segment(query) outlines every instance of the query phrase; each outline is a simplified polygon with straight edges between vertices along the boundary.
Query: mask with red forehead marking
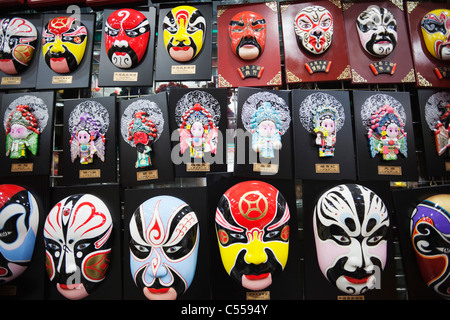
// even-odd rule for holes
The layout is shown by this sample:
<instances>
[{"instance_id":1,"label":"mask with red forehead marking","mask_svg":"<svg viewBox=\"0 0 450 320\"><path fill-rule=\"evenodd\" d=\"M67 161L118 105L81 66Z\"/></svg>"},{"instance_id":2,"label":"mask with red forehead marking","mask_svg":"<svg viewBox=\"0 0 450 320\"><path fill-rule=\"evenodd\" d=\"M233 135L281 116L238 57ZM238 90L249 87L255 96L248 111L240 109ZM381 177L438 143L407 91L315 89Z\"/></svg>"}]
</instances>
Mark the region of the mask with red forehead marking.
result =
<instances>
[{"instance_id":1,"label":"mask with red forehead marking","mask_svg":"<svg viewBox=\"0 0 450 320\"><path fill-rule=\"evenodd\" d=\"M112 217L106 204L99 198L90 194L76 194L65 198L56 204L49 213L46 219L44 227L44 236L46 252L46 269L51 282L55 284L59 292L65 297L72 300L82 299L89 295L105 277L110 263L111 247L111 234L113 226Z\"/></svg>"},{"instance_id":2,"label":"mask with red forehead marking","mask_svg":"<svg viewBox=\"0 0 450 320\"><path fill-rule=\"evenodd\" d=\"M244 287L251 290L261 290L271 285L273 278L282 272L287 262L289 246L289 226L290 212L287 204L282 194L274 187L267 183L259 181L249 181L239 183L228 189L219 201L216 211L215 223L222 263L227 273Z\"/></svg>"},{"instance_id":3,"label":"mask with red forehead marking","mask_svg":"<svg viewBox=\"0 0 450 320\"><path fill-rule=\"evenodd\" d=\"M240 58L244 60L252 60L258 58L263 52L265 48L266 32L266 22L264 18L257 13L249 11L243 11L231 18L229 25L229 34L231 41L231 48L234 54L235 54Z\"/></svg>"},{"instance_id":4,"label":"mask with red forehead marking","mask_svg":"<svg viewBox=\"0 0 450 320\"><path fill-rule=\"evenodd\" d=\"M125 69L132 68L138 65L146 53L150 36L150 27L149 22L143 13L133 9L121 9L112 13L108 18L105 24L105 46L107 54L112 63L117 67Z\"/></svg>"}]
</instances>

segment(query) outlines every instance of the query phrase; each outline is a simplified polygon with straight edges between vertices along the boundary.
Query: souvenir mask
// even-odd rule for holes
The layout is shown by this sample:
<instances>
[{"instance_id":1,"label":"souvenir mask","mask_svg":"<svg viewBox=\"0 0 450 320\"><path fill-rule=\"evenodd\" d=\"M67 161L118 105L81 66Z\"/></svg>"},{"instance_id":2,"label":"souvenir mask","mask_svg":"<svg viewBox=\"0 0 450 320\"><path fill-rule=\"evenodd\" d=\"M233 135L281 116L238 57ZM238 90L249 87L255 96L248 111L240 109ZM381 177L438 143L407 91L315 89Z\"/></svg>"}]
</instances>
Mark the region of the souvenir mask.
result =
<instances>
[{"instance_id":1,"label":"souvenir mask","mask_svg":"<svg viewBox=\"0 0 450 320\"><path fill-rule=\"evenodd\" d=\"M37 43L37 31L35 26L29 21L25 19L14 17L16 18L7 18L0 20L0 70L7 74L13 75L23 72L29 65L33 58Z\"/></svg>"},{"instance_id":2,"label":"souvenir mask","mask_svg":"<svg viewBox=\"0 0 450 320\"><path fill-rule=\"evenodd\" d=\"M197 8L189 6L178 6L169 11L167 15L164 17L163 26L164 45L169 55L173 60L181 62L186 62L191 60L199 54L203 46L206 33L206 21L201 12Z\"/></svg>"},{"instance_id":3,"label":"souvenir mask","mask_svg":"<svg viewBox=\"0 0 450 320\"><path fill-rule=\"evenodd\" d=\"M140 63L146 53L150 36L150 25L145 15L138 11L133 9L121 9L112 13L108 18L105 24L105 46L107 54L112 63L117 67L126 69L134 67Z\"/></svg>"},{"instance_id":4,"label":"souvenir mask","mask_svg":"<svg viewBox=\"0 0 450 320\"><path fill-rule=\"evenodd\" d=\"M361 43L365 51L372 55L381 57L389 55L395 48L397 41L397 23L393 14L386 9L375 5L371 5L358 16L356 24L360 40Z\"/></svg>"},{"instance_id":5,"label":"souvenir mask","mask_svg":"<svg viewBox=\"0 0 450 320\"><path fill-rule=\"evenodd\" d=\"M194 277L197 262L199 235L198 220L196 214L184 201L172 196L157 196L144 201L134 213L129 224L130 230L130 266L132 275L136 285L141 289L146 298L152 300L174 300L181 296L189 287Z\"/></svg>"},{"instance_id":6,"label":"souvenir mask","mask_svg":"<svg viewBox=\"0 0 450 320\"><path fill-rule=\"evenodd\" d=\"M229 27L229 34L231 41L231 48L234 54L235 54L240 58L244 60L252 60L258 58L263 52L265 48L266 32L266 22L264 18L257 13L249 11L244 11L237 14L230 20Z\"/></svg>"},{"instance_id":7,"label":"souvenir mask","mask_svg":"<svg viewBox=\"0 0 450 320\"><path fill-rule=\"evenodd\" d=\"M215 223L221 259L227 273L244 287L250 290L261 290L271 285L275 277L283 271L287 263L289 247L289 226L290 212L287 204L281 193L270 184L259 181L247 181L235 185L226 191L219 201L216 211Z\"/></svg>"},{"instance_id":8,"label":"souvenir mask","mask_svg":"<svg viewBox=\"0 0 450 320\"><path fill-rule=\"evenodd\" d=\"M444 154L446 150L450 150L450 93L443 91L434 93L428 100L424 108L425 118L427 124L430 130L434 133L434 137L436 149L437 154L440 156Z\"/></svg>"},{"instance_id":9,"label":"souvenir mask","mask_svg":"<svg viewBox=\"0 0 450 320\"><path fill-rule=\"evenodd\" d=\"M314 235L319 266L324 276L341 291L348 294L362 294L380 285L379 273L384 269L386 263L387 249L387 241L386 236L389 225L389 217L387 209L382 200L371 190L363 186L352 184L339 185L328 190L320 197L314 209L313 222Z\"/></svg>"},{"instance_id":10,"label":"souvenir mask","mask_svg":"<svg viewBox=\"0 0 450 320\"><path fill-rule=\"evenodd\" d=\"M448 264L449 258L450 210L450 194L439 194L430 197L424 200L416 207L411 216L411 227L410 234L418 265L423 279L429 287L444 299L450 299L450 281L449 277L450 271Z\"/></svg>"},{"instance_id":11,"label":"souvenir mask","mask_svg":"<svg viewBox=\"0 0 450 320\"><path fill-rule=\"evenodd\" d=\"M43 52L44 58L47 64L54 72L63 74L73 72L80 64L84 56L87 42L88 35L86 27L79 21L72 17L58 17L52 19L48 22L43 30Z\"/></svg>"},{"instance_id":12,"label":"souvenir mask","mask_svg":"<svg viewBox=\"0 0 450 320\"><path fill-rule=\"evenodd\" d=\"M3 184L0 188L0 284L6 283L16 278L24 272L32 259L35 243L39 220L39 210L36 200L30 192L19 186L15 185Z\"/></svg>"},{"instance_id":13,"label":"souvenir mask","mask_svg":"<svg viewBox=\"0 0 450 320\"><path fill-rule=\"evenodd\" d=\"M308 6L300 11L296 16L294 22L294 26L298 44L302 48L312 54L320 54L326 51L331 46L333 35L333 18L330 12L325 8L321 6Z\"/></svg>"},{"instance_id":14,"label":"souvenir mask","mask_svg":"<svg viewBox=\"0 0 450 320\"><path fill-rule=\"evenodd\" d=\"M450 44L449 40L450 34L450 18L450 10L444 9L437 9L427 13L423 18L421 22L421 27L423 39L426 47L429 53L435 58L439 60L450 60Z\"/></svg>"},{"instance_id":15,"label":"souvenir mask","mask_svg":"<svg viewBox=\"0 0 450 320\"><path fill-rule=\"evenodd\" d=\"M44 237L46 253L46 270L51 282L55 284L58 291L65 297L71 300L76 300L84 298L90 294L105 278L110 264L111 248L112 243L111 234L113 226L112 218L109 209L101 199L91 194L76 194L67 197L56 204L49 213L44 224Z\"/></svg>"}]
</instances>

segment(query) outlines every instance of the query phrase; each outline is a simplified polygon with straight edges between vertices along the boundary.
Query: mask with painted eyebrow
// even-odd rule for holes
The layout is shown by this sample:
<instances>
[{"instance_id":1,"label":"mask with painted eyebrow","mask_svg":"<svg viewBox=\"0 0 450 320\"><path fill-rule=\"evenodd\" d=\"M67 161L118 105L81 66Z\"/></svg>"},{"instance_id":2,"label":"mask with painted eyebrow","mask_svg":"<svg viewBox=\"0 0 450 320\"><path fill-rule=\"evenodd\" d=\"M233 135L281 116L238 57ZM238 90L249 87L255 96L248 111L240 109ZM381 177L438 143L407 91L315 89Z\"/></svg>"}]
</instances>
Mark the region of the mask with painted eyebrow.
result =
<instances>
[{"instance_id":1,"label":"mask with painted eyebrow","mask_svg":"<svg viewBox=\"0 0 450 320\"><path fill-rule=\"evenodd\" d=\"M444 61L450 60L450 10L446 9L437 9L429 12L422 18L421 25L421 32L427 51L436 59Z\"/></svg>"},{"instance_id":2,"label":"mask with painted eyebrow","mask_svg":"<svg viewBox=\"0 0 450 320\"><path fill-rule=\"evenodd\" d=\"M231 18L228 29L229 33L231 48L235 55L244 60L254 60L261 56L265 48L266 34L266 21L260 14L250 11L244 11L237 14Z\"/></svg>"}]
</instances>

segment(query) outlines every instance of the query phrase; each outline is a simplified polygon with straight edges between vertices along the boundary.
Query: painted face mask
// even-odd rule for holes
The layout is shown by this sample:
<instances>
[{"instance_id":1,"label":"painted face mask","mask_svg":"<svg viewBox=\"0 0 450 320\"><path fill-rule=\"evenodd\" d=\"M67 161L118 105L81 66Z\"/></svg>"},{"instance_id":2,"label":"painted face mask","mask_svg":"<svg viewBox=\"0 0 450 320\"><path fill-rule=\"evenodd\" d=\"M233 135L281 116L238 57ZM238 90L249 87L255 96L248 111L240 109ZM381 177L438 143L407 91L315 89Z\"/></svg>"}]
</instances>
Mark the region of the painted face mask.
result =
<instances>
[{"instance_id":1,"label":"painted face mask","mask_svg":"<svg viewBox=\"0 0 450 320\"><path fill-rule=\"evenodd\" d=\"M234 54L244 60L252 60L258 58L263 52L265 48L266 32L266 22L264 18L257 13L249 11L244 11L237 14L230 20L229 27L229 34L231 41L231 48Z\"/></svg>"},{"instance_id":2,"label":"painted face mask","mask_svg":"<svg viewBox=\"0 0 450 320\"><path fill-rule=\"evenodd\" d=\"M138 65L146 53L150 36L150 26L146 17L139 11L132 9L121 9L112 13L108 18L105 24L105 47L109 59L116 67L125 69L132 68Z\"/></svg>"},{"instance_id":3,"label":"painted face mask","mask_svg":"<svg viewBox=\"0 0 450 320\"><path fill-rule=\"evenodd\" d=\"M87 28L79 21L72 17L58 17L52 19L48 22L43 30L43 52L44 58L47 64L54 72L63 74L72 72L78 68L84 56L88 37Z\"/></svg>"},{"instance_id":4,"label":"painted face mask","mask_svg":"<svg viewBox=\"0 0 450 320\"><path fill-rule=\"evenodd\" d=\"M289 226L290 212L286 201L281 193L270 184L258 181L247 181L235 185L226 191L219 201L216 211L215 223L220 253L223 265L227 273L244 287L250 290L261 290L271 285L274 278L283 271L287 263L289 247Z\"/></svg>"},{"instance_id":5,"label":"painted face mask","mask_svg":"<svg viewBox=\"0 0 450 320\"><path fill-rule=\"evenodd\" d=\"M130 266L132 275L136 285L140 288L147 299L154 300L174 300L181 296L188 288L194 278L197 260L199 238L200 234L197 216L190 206L183 201L173 196L157 196L144 201L134 213L129 224L130 230Z\"/></svg>"},{"instance_id":6,"label":"painted face mask","mask_svg":"<svg viewBox=\"0 0 450 320\"><path fill-rule=\"evenodd\" d=\"M168 14L164 17L163 26L164 45L169 55L174 61L185 62L192 60L200 53L204 43L206 32L206 21L202 14L197 8L189 6L178 6L169 11Z\"/></svg>"},{"instance_id":7,"label":"painted face mask","mask_svg":"<svg viewBox=\"0 0 450 320\"><path fill-rule=\"evenodd\" d=\"M76 300L87 297L106 277L110 262L112 239L111 234L113 227L112 217L106 204L99 198L90 194L76 194L65 198L56 204L49 213L44 224L44 237L46 253L46 270L51 282L55 284L58 291L67 299Z\"/></svg>"},{"instance_id":8,"label":"painted face mask","mask_svg":"<svg viewBox=\"0 0 450 320\"><path fill-rule=\"evenodd\" d=\"M39 209L36 201L33 195L28 191L20 186L14 185L2 184L0 188L0 284L7 283L21 275L27 268L32 258L34 249L39 220Z\"/></svg>"},{"instance_id":9,"label":"painted face mask","mask_svg":"<svg viewBox=\"0 0 450 320\"><path fill-rule=\"evenodd\" d=\"M371 5L358 16L356 24L360 40L361 43L365 51L372 55L381 57L389 55L394 49L397 43L397 23L395 17L391 12L384 8L379 7L375 5Z\"/></svg>"},{"instance_id":10,"label":"painted face mask","mask_svg":"<svg viewBox=\"0 0 450 320\"><path fill-rule=\"evenodd\" d=\"M319 199L314 209L313 226L316 249L319 266L324 276L341 291L348 294L363 294L367 291L380 286L378 275L385 268L387 252L387 241L386 236L389 225L389 217L387 209L381 198L368 188L353 184L347 184L334 187L325 192Z\"/></svg>"},{"instance_id":11,"label":"painted face mask","mask_svg":"<svg viewBox=\"0 0 450 320\"><path fill-rule=\"evenodd\" d=\"M435 58L439 60L449 60L450 58L450 10L446 9L437 9L427 13L423 18L421 22L421 27L423 39L428 52Z\"/></svg>"},{"instance_id":12,"label":"painted face mask","mask_svg":"<svg viewBox=\"0 0 450 320\"><path fill-rule=\"evenodd\" d=\"M298 44L302 48L308 52L314 54L320 54L326 51L331 46L333 35L333 18L330 12L325 8L321 6L308 6L300 11L295 17L294 23L294 27Z\"/></svg>"},{"instance_id":13,"label":"painted face mask","mask_svg":"<svg viewBox=\"0 0 450 320\"><path fill-rule=\"evenodd\" d=\"M34 56L37 43L37 31L35 26L29 21L25 19L16 17L12 18L7 18L0 20L0 70L7 74L14 75L22 72L27 69Z\"/></svg>"},{"instance_id":14,"label":"painted face mask","mask_svg":"<svg viewBox=\"0 0 450 320\"><path fill-rule=\"evenodd\" d=\"M439 194L430 197L422 201L414 210L411 216L410 233L413 247L415 252L418 265L423 279L429 287L444 299L450 299L450 270L448 266L450 241L450 194Z\"/></svg>"}]
</instances>

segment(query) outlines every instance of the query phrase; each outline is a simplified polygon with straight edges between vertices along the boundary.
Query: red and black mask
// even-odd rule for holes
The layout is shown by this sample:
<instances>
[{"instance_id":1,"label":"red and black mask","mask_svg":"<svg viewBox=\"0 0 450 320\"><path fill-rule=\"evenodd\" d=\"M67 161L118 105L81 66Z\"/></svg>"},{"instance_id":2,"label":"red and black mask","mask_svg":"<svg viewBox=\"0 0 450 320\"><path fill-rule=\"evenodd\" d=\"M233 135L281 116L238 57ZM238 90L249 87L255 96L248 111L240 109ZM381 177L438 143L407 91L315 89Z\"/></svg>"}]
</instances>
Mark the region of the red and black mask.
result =
<instances>
[{"instance_id":1,"label":"red and black mask","mask_svg":"<svg viewBox=\"0 0 450 320\"><path fill-rule=\"evenodd\" d=\"M233 52L242 59L247 60L253 60L260 56L264 50L265 46L266 30L266 21L262 16L254 12L248 11L244 11L235 15L231 20L229 24L229 34L231 41L231 47Z\"/></svg>"}]
</instances>

